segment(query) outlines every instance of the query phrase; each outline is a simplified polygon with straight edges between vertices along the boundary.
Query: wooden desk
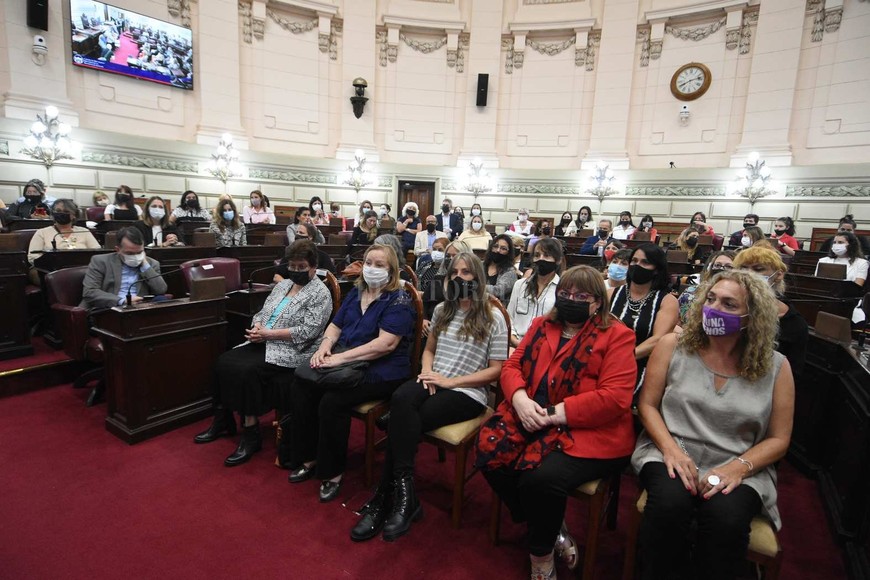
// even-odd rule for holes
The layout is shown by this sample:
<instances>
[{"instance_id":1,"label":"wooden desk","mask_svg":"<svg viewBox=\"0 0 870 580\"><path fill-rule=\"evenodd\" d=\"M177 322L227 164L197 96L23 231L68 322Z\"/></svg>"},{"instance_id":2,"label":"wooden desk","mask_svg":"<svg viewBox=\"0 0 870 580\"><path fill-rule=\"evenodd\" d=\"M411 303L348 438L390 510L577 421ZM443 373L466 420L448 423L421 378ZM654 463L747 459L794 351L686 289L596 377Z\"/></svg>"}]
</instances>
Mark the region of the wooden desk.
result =
<instances>
[{"instance_id":1,"label":"wooden desk","mask_svg":"<svg viewBox=\"0 0 870 580\"><path fill-rule=\"evenodd\" d=\"M173 274L173 272L178 270L181 264L188 261L217 257L217 250L213 247L180 246L172 247L158 247L146 248L146 256L158 261L167 286L167 292L177 298L182 298L188 293L181 273Z\"/></svg>"},{"instance_id":2,"label":"wooden desk","mask_svg":"<svg viewBox=\"0 0 870 580\"><path fill-rule=\"evenodd\" d=\"M54 223L50 217L45 219L20 219L9 221L6 228L11 232L28 229L42 229L50 226Z\"/></svg>"},{"instance_id":3,"label":"wooden desk","mask_svg":"<svg viewBox=\"0 0 870 580\"><path fill-rule=\"evenodd\" d=\"M194 302L183 299L126 308L117 307L95 314L94 330L102 340L105 348L105 375L108 397L108 414L105 422L107 430L126 442L133 444L205 417L212 412L212 384L215 361L226 349L225 298Z\"/></svg>"},{"instance_id":4,"label":"wooden desk","mask_svg":"<svg viewBox=\"0 0 870 580\"><path fill-rule=\"evenodd\" d=\"M250 245L246 246L236 246L224 247L217 249L217 256L239 259L241 271L241 281L247 282L254 270L275 265L275 261L283 258L285 249L281 246L261 246ZM274 273L273 271L264 271L254 275L254 282L267 284L271 283Z\"/></svg>"},{"instance_id":5,"label":"wooden desk","mask_svg":"<svg viewBox=\"0 0 870 580\"><path fill-rule=\"evenodd\" d=\"M276 224L253 224L249 225L246 225L246 234L248 245L264 245L264 241L266 236L272 233L278 233L286 235L286 225Z\"/></svg>"},{"instance_id":6,"label":"wooden desk","mask_svg":"<svg viewBox=\"0 0 870 580\"><path fill-rule=\"evenodd\" d=\"M34 262L34 267L43 275L47 273L66 268L89 265L91 259L94 255L111 253L115 250L105 249L99 249L45 250Z\"/></svg>"},{"instance_id":7,"label":"wooden desk","mask_svg":"<svg viewBox=\"0 0 870 580\"><path fill-rule=\"evenodd\" d=\"M852 298L856 299L862 296L864 292L863 288L850 281L817 277L812 275L798 274L787 272L785 280L787 289L790 293L809 297L838 298Z\"/></svg>"},{"instance_id":8,"label":"wooden desk","mask_svg":"<svg viewBox=\"0 0 870 580\"><path fill-rule=\"evenodd\" d=\"M846 563L852 578L870 578L870 497L867 493L867 479L870 475L870 373L866 353L858 354L853 348L837 343L811 332L807 352L807 362L803 375L796 381L794 426L789 454L792 463L817 478L832 530L844 547Z\"/></svg>"},{"instance_id":9,"label":"wooden desk","mask_svg":"<svg viewBox=\"0 0 870 580\"><path fill-rule=\"evenodd\" d=\"M813 228L810 240L810 250L817 253L825 241L833 236L838 232L838 228ZM864 229L855 229L855 235L865 237L870 236L870 230Z\"/></svg>"},{"instance_id":10,"label":"wooden desk","mask_svg":"<svg viewBox=\"0 0 870 580\"><path fill-rule=\"evenodd\" d=\"M568 267L573 267L579 265L587 265L596 269L601 270L603 266L603 257L595 255L567 254L565 257Z\"/></svg>"},{"instance_id":11,"label":"wooden desk","mask_svg":"<svg viewBox=\"0 0 870 580\"><path fill-rule=\"evenodd\" d=\"M227 319L227 349L232 348L245 342L244 334L246 329L250 328L253 316L261 310L272 289L268 287L257 286L251 291L245 289L228 293L226 309Z\"/></svg>"},{"instance_id":12,"label":"wooden desk","mask_svg":"<svg viewBox=\"0 0 870 580\"><path fill-rule=\"evenodd\" d=\"M794 255L790 260L788 270L793 273L808 275L814 275L819 259L827 256L826 253L810 251L796 251Z\"/></svg>"},{"instance_id":13,"label":"wooden desk","mask_svg":"<svg viewBox=\"0 0 870 580\"><path fill-rule=\"evenodd\" d=\"M566 250L565 254L566 253L579 253L579 251L586 239L575 236L559 236L555 238L562 242L563 246Z\"/></svg>"},{"instance_id":14,"label":"wooden desk","mask_svg":"<svg viewBox=\"0 0 870 580\"><path fill-rule=\"evenodd\" d=\"M334 235L339 234L342 230L340 225L321 225L316 227L322 234L327 241L330 235Z\"/></svg>"},{"instance_id":15,"label":"wooden desk","mask_svg":"<svg viewBox=\"0 0 870 580\"><path fill-rule=\"evenodd\" d=\"M209 226L209 221L205 220L193 220L188 218L186 219L180 220L176 223L176 227L183 241L186 245L193 245L193 235L194 231L205 228L207 230Z\"/></svg>"},{"instance_id":16,"label":"wooden desk","mask_svg":"<svg viewBox=\"0 0 870 580\"><path fill-rule=\"evenodd\" d=\"M29 267L25 252L14 251L12 252L0 252L0 301L7 306L3 315L0 319L0 360L32 355L33 349L30 340L30 333L28 323L28 313L25 299L25 288L28 282L28 273Z\"/></svg>"}]
</instances>

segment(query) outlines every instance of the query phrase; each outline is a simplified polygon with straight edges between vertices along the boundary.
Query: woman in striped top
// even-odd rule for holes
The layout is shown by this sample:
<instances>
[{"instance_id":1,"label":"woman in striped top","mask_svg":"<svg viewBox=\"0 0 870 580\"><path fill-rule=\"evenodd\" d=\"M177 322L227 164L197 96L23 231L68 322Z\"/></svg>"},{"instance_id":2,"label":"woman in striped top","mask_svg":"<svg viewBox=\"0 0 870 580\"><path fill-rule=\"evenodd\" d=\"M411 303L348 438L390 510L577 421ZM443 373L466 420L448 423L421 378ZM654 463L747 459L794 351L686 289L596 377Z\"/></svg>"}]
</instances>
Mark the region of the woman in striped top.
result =
<instances>
[{"instance_id":1,"label":"woman in striped top","mask_svg":"<svg viewBox=\"0 0 870 580\"><path fill-rule=\"evenodd\" d=\"M665 253L659 246L652 244L644 244L634 249L630 259L627 277L628 283L614 290L609 290L611 301L611 313L635 331L636 339L635 357L637 364L637 382L635 390L635 402L644 378L644 373L649 355L659 340L673 331L679 319L678 301L668 292L669 278Z\"/></svg>"},{"instance_id":2,"label":"woman in striped top","mask_svg":"<svg viewBox=\"0 0 870 580\"><path fill-rule=\"evenodd\" d=\"M413 483L414 457L422 434L440 427L472 419L480 415L487 405L487 386L499 378L503 362L508 356L508 335L507 324L501 312L490 305L482 263L472 252L461 252L452 260L445 286L445 301L436 307L431 324L431 329L422 358L422 372L398 388L392 395L385 463L380 483L373 496L362 510L363 517L351 531L351 540L362 541L373 538L383 529L383 540L392 541L408 532L412 521L422 517L422 508L415 494Z\"/></svg>"}]
</instances>

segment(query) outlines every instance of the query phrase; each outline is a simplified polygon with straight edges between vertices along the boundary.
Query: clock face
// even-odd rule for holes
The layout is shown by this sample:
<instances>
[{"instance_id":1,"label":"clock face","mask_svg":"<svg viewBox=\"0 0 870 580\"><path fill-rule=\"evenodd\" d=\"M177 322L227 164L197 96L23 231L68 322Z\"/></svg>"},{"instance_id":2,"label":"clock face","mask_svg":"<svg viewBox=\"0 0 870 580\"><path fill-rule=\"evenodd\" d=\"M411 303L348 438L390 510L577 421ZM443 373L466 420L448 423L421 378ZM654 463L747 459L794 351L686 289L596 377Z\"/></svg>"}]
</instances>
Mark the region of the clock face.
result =
<instances>
[{"instance_id":1,"label":"clock face","mask_svg":"<svg viewBox=\"0 0 870 580\"><path fill-rule=\"evenodd\" d=\"M698 63L690 63L679 68L674 74L671 80L671 92L678 99L686 101L696 99L703 95L710 86L712 78L709 70L705 65Z\"/></svg>"}]
</instances>

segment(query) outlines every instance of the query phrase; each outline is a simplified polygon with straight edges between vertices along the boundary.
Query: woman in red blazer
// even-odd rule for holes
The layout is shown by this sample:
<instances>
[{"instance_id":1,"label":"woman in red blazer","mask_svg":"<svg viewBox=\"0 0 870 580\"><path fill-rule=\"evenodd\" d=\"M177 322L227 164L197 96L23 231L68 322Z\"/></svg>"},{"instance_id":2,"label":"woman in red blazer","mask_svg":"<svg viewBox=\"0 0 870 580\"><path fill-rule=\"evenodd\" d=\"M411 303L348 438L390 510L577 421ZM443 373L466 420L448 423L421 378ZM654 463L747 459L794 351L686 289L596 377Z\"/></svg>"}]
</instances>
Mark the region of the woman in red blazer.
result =
<instances>
[{"instance_id":1,"label":"woman in red blazer","mask_svg":"<svg viewBox=\"0 0 870 580\"><path fill-rule=\"evenodd\" d=\"M564 514L568 492L586 482L609 476L624 468L634 448L635 437L630 409L636 377L635 365L624 364L634 358L634 333L610 314L606 290L600 274L588 266L576 266L562 276L556 290L556 306L549 314L536 319L513 354L503 367L500 380L505 399L481 431L478 441L477 465L516 521L528 522L532 578L555 578L554 547L572 568L578 564L576 544L564 528Z\"/></svg>"}]
</instances>

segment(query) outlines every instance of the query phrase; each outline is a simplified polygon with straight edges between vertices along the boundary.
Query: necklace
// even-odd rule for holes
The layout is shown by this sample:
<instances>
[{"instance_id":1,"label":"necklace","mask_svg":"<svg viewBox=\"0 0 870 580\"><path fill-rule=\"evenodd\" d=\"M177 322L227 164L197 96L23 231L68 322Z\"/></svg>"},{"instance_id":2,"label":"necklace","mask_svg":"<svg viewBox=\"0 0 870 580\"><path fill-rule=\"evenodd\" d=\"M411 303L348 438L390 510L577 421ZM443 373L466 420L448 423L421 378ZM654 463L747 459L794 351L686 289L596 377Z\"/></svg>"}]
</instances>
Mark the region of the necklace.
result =
<instances>
[{"instance_id":1,"label":"necklace","mask_svg":"<svg viewBox=\"0 0 870 580\"><path fill-rule=\"evenodd\" d=\"M627 301L627 305L629 309L636 314L639 313L650 297L654 293L651 289L641 300L635 300L631 298L630 289L626 293Z\"/></svg>"},{"instance_id":2,"label":"necklace","mask_svg":"<svg viewBox=\"0 0 870 580\"><path fill-rule=\"evenodd\" d=\"M570 331L566 329L563 329L561 333L562 338L567 338L569 339L574 337L579 331L579 330Z\"/></svg>"}]
</instances>

